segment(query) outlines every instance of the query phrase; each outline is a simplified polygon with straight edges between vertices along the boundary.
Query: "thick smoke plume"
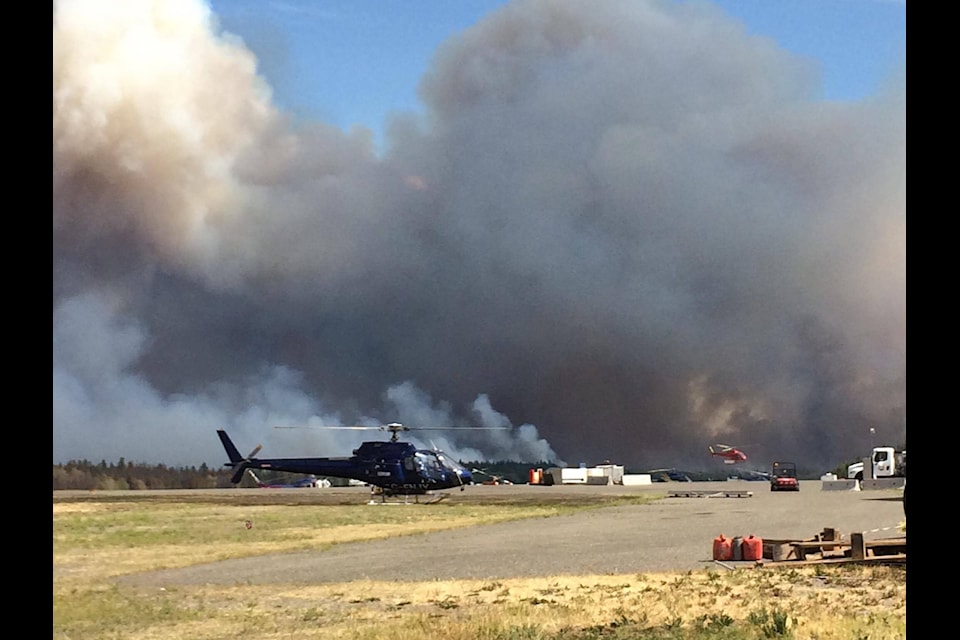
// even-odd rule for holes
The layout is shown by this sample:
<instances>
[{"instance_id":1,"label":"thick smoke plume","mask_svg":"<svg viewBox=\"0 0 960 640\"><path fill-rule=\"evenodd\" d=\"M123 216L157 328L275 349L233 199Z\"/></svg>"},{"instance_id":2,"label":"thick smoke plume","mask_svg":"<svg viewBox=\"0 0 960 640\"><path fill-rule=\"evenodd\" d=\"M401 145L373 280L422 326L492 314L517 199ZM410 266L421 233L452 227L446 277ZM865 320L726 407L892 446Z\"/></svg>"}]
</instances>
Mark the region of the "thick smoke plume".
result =
<instances>
[{"instance_id":1,"label":"thick smoke plume","mask_svg":"<svg viewBox=\"0 0 960 640\"><path fill-rule=\"evenodd\" d=\"M385 424L511 426L511 431L431 432L433 444L468 459L612 461L631 467L710 467L709 443L739 444L759 466L776 457L827 470L866 451L873 426L876 442L905 443L905 138L905 72L876 97L851 104L821 100L816 69L705 5L670 2L521 1L507 5L441 46L419 87L423 113L399 113L388 123L385 150L377 154L370 131L294 121L272 104L270 87L243 41L221 31L209 7L196 0L59 0L54 4L53 45L53 462L82 459L218 465L224 457L214 430L227 427L241 448L264 442L264 455L342 455L372 433L344 431L274 431L273 425Z\"/></svg>"}]
</instances>

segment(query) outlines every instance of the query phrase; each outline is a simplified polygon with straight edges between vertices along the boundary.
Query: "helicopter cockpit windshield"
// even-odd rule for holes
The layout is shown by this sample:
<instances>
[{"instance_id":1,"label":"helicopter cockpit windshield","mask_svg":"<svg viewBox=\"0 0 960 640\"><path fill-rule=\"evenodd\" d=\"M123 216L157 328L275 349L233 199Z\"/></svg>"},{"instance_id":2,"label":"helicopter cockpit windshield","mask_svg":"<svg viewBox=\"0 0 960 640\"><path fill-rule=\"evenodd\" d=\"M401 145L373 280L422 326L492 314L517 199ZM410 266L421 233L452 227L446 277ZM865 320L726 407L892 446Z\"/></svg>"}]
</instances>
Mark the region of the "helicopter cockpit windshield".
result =
<instances>
[{"instance_id":1,"label":"helicopter cockpit windshield","mask_svg":"<svg viewBox=\"0 0 960 640\"><path fill-rule=\"evenodd\" d=\"M436 454L441 466L461 475L467 472L467 469L457 462L441 451L437 451Z\"/></svg>"},{"instance_id":2,"label":"helicopter cockpit windshield","mask_svg":"<svg viewBox=\"0 0 960 640\"><path fill-rule=\"evenodd\" d=\"M451 472L458 475L462 475L467 470L441 451L431 450L419 450L414 454L412 462L415 466L416 470L423 476L429 478L439 479L443 476L444 472Z\"/></svg>"}]
</instances>

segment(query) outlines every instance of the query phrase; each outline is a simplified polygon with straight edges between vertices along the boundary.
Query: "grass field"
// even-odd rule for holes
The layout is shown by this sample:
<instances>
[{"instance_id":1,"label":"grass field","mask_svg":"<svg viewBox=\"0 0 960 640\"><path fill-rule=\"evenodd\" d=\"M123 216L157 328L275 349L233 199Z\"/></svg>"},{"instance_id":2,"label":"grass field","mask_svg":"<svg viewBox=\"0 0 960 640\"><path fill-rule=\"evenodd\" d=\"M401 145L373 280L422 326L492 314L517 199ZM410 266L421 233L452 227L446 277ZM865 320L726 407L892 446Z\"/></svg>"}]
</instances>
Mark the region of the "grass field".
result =
<instances>
[{"instance_id":1,"label":"grass field","mask_svg":"<svg viewBox=\"0 0 960 640\"><path fill-rule=\"evenodd\" d=\"M449 504L442 508L369 509L359 504L325 504L304 508L258 494L254 503L215 499L189 500L143 491L53 499L53 637L63 639L189 639L280 638L387 640L467 640L648 639L733 640L788 638L799 640L890 640L906 638L906 566L823 565L735 570L716 568L665 574L563 576L495 581L363 582L314 585L247 585L171 587L120 587L116 578L133 573L267 553L324 548L334 544L534 517L542 518L624 502L642 502L649 497L617 498L602 502L573 500L547 504ZM253 514L259 526L247 529L236 525Z\"/></svg>"}]
</instances>

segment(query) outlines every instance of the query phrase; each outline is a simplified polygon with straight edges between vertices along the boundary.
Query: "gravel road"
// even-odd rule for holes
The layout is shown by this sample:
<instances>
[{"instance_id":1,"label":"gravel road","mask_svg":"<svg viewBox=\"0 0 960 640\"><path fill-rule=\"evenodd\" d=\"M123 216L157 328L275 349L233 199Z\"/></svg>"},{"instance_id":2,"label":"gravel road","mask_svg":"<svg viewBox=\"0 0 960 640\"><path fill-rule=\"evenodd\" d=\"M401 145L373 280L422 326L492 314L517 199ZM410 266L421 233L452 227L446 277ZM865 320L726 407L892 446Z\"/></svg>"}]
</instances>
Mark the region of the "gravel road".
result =
<instances>
[{"instance_id":1,"label":"gravel road","mask_svg":"<svg viewBox=\"0 0 960 640\"><path fill-rule=\"evenodd\" d=\"M340 544L326 550L266 555L123 577L121 583L157 586L199 584L309 584L363 580L393 580L496 579L558 575L625 574L694 570L711 566L713 539L721 533L727 537L752 535L770 539L807 539L829 526L846 536L853 532L864 532L866 540L902 536L896 527L905 520L899 491L824 491L820 481L803 481L799 492L770 492L766 482L740 482L656 484L642 487L602 486L476 486L450 496L452 500L489 501L529 499L531 503L561 499L565 495L593 492L602 495L650 492L662 495L672 489L692 489L708 491L743 490L752 492L751 497L667 497L650 504L607 507L571 515L503 523L378 541ZM431 508L412 506L373 506L369 508ZM287 496L308 490L279 490ZM343 501L334 491L326 499ZM349 499L365 497L354 490Z\"/></svg>"}]
</instances>

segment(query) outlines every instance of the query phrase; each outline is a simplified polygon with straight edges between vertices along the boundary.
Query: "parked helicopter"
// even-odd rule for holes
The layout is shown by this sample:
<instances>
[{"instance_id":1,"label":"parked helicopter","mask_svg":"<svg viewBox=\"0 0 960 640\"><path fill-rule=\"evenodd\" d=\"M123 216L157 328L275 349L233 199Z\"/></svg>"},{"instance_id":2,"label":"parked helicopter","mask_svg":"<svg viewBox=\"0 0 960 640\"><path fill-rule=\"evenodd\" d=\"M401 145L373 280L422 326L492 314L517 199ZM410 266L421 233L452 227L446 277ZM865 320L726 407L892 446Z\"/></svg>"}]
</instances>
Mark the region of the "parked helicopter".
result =
<instances>
[{"instance_id":1,"label":"parked helicopter","mask_svg":"<svg viewBox=\"0 0 960 640\"><path fill-rule=\"evenodd\" d=\"M711 455L723 458L723 462L726 464L736 464L748 460L746 455L743 451L728 445L720 444L716 444L708 447Z\"/></svg>"},{"instance_id":2,"label":"parked helicopter","mask_svg":"<svg viewBox=\"0 0 960 640\"><path fill-rule=\"evenodd\" d=\"M380 495L383 503L390 496L416 496L419 503L419 496L431 495L438 490L457 488L462 490L474 481L470 471L439 449L417 449L413 444L398 441L398 432L417 430L484 429L501 429L501 427L408 427L396 422L377 427L359 426L304 427L309 428L368 430L374 429L391 432L390 441L365 441L348 457L262 458L255 457L262 447L259 445L244 458L223 429L216 431L229 459L226 466L236 469L230 481L237 485L247 469L263 469L351 479L370 484L372 495ZM442 499L447 495L442 494L430 502Z\"/></svg>"},{"instance_id":3,"label":"parked helicopter","mask_svg":"<svg viewBox=\"0 0 960 640\"><path fill-rule=\"evenodd\" d=\"M474 468L470 469L473 474L480 474L485 476L489 479L480 481L480 484L487 485L510 485L514 484L512 481L501 475L492 474L483 469Z\"/></svg>"},{"instance_id":4,"label":"parked helicopter","mask_svg":"<svg viewBox=\"0 0 960 640\"><path fill-rule=\"evenodd\" d=\"M324 488L332 486L330 481L324 478L317 478L311 475L303 478L294 482L285 483L281 482L270 482L261 480L254 472L253 469L248 468L246 471L259 488Z\"/></svg>"}]
</instances>

